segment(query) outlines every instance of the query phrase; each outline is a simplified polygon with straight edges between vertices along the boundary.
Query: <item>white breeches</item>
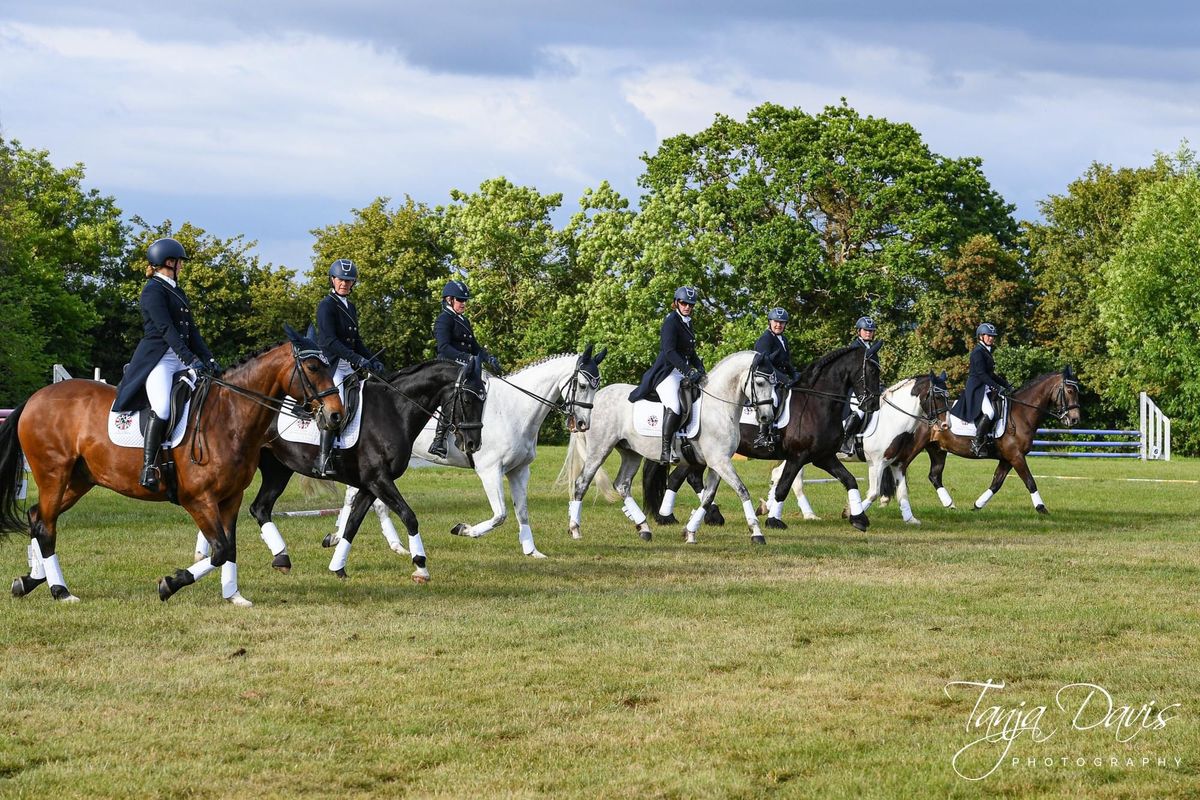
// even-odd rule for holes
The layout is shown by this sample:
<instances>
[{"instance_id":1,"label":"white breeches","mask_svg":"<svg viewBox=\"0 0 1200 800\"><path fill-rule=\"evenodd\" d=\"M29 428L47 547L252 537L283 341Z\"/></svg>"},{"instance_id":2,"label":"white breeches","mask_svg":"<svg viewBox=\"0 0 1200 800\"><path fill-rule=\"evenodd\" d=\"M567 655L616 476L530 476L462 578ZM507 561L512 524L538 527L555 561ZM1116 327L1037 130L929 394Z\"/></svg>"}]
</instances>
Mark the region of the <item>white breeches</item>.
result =
<instances>
[{"instance_id":1,"label":"white breeches","mask_svg":"<svg viewBox=\"0 0 1200 800\"><path fill-rule=\"evenodd\" d=\"M981 409L982 413L990 419L994 419L995 417L996 411L990 399L989 394L985 391L982 402Z\"/></svg>"},{"instance_id":2,"label":"white breeches","mask_svg":"<svg viewBox=\"0 0 1200 800\"><path fill-rule=\"evenodd\" d=\"M684 375L677 369L673 369L670 374L655 387L658 395L665 408L669 408L676 414L681 413L680 394L680 385Z\"/></svg>"},{"instance_id":3,"label":"white breeches","mask_svg":"<svg viewBox=\"0 0 1200 800\"><path fill-rule=\"evenodd\" d=\"M334 373L333 378L334 385L338 388L339 394L343 404L347 403L344 395L343 382L354 370L347 360L341 358Z\"/></svg>"},{"instance_id":4,"label":"white breeches","mask_svg":"<svg viewBox=\"0 0 1200 800\"><path fill-rule=\"evenodd\" d=\"M170 347L152 370L146 380L145 389L152 411L159 419L168 420L170 413L170 394L173 378L176 373L188 368Z\"/></svg>"}]
</instances>

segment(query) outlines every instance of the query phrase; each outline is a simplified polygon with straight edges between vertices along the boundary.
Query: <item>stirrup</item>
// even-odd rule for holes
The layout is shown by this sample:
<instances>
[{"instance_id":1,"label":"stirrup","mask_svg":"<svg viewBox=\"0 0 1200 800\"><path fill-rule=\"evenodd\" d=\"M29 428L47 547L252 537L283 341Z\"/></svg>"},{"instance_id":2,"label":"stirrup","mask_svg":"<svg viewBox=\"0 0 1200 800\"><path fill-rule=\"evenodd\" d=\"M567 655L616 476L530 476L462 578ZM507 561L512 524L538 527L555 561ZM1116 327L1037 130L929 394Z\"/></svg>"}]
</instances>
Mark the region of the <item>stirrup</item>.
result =
<instances>
[{"instance_id":1,"label":"stirrup","mask_svg":"<svg viewBox=\"0 0 1200 800\"><path fill-rule=\"evenodd\" d=\"M448 451L445 439L432 441L427 451L432 455L442 458L446 458Z\"/></svg>"},{"instance_id":2,"label":"stirrup","mask_svg":"<svg viewBox=\"0 0 1200 800\"><path fill-rule=\"evenodd\" d=\"M148 464L143 467L142 473L139 482L140 485L150 491L158 491L161 487L161 473L157 464Z\"/></svg>"}]
</instances>

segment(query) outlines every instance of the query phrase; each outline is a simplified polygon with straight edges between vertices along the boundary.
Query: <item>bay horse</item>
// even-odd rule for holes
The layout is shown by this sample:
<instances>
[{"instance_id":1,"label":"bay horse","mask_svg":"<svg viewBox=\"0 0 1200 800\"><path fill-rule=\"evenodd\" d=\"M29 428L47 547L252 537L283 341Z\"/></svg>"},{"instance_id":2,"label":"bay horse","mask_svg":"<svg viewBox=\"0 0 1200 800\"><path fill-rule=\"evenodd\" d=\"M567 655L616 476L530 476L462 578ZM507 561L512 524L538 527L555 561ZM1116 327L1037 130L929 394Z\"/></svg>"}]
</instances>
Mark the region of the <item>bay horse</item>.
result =
<instances>
[{"instance_id":1,"label":"bay horse","mask_svg":"<svg viewBox=\"0 0 1200 800\"><path fill-rule=\"evenodd\" d=\"M864 532L869 524L855 478L837 457L843 437L842 411L852 389L865 402L879 397L879 364L876 355L883 342L877 342L866 349L853 345L831 352L805 366L791 387L789 419L771 448L755 446L759 428L753 424L741 423L737 452L749 458L786 460L767 500L771 508L765 523L769 528L782 529L787 527L781 517L783 504L793 480L805 464L813 463L837 479L846 489L851 511L849 521L857 529ZM670 513L674 495L665 493L668 479L665 468L654 466L643 482L646 503L665 517ZM692 465L687 468L691 475L675 476L677 488L685 478L691 482L698 477L703 467ZM709 503L702 503L700 514Z\"/></svg>"},{"instance_id":2,"label":"bay horse","mask_svg":"<svg viewBox=\"0 0 1200 800\"><path fill-rule=\"evenodd\" d=\"M976 456L971 449L972 437L952 434L947 416L931 427L931 440L939 449L930 451L931 463L936 457L940 463L936 465L939 480L947 451L967 459L996 459L998 463L990 485L973 504L973 510L981 510L1000 488L1011 470L1015 468L1030 494L1034 509L1041 514L1048 513L1026 460L1026 455L1031 449L1040 420L1051 415L1069 427L1077 425L1081 419L1079 400L1079 384L1068 364L1061 372L1049 372L1034 378L1009 395L1007 426L1000 438L991 441L983 455ZM935 466L931 464L931 480Z\"/></svg>"},{"instance_id":3,"label":"bay horse","mask_svg":"<svg viewBox=\"0 0 1200 800\"><path fill-rule=\"evenodd\" d=\"M699 435L692 441L696 458L711 469L702 493L703 506L712 500L721 479L731 484L741 500L753 544L765 543L748 491L738 475L731 460L740 440L739 421L743 406L753 406L760 423L773 419L774 373L755 351L741 351L723 358L708 374L701 401ZM661 455L661 435L641 435L634 426L634 404L627 399L635 386L621 383L604 387L596 395L590 431L572 433L564 470L573 487L569 510L569 532L574 539L581 538L582 500L593 478L610 452L616 447L622 459L614 487L623 499L623 509L643 540L649 541L653 536L646 517L630 493L632 481L644 457L652 462ZM687 523L684 533L685 541L692 544L703 520L702 508Z\"/></svg>"},{"instance_id":4,"label":"bay horse","mask_svg":"<svg viewBox=\"0 0 1200 800\"><path fill-rule=\"evenodd\" d=\"M492 517L472 525L461 522L452 527L451 534L476 538L484 536L505 522L507 517L504 483L507 479L518 524L518 539L524 555L534 558L545 558L535 544L528 511L528 487L531 465L536 455L538 433L551 410L563 414L567 432L586 432L589 428L594 399L600 385L599 365L606 355L606 349L594 354L590 343L582 353L551 356L503 377L492 377L482 419L487 434L474 456L450 445L444 458L428 453L435 427L428 422L414 444L412 455L438 465L474 469L480 480L492 510ZM402 552L390 522L388 507L377 501L372 506L380 518L383 532L393 550ZM347 518L357 491L352 486L347 492L336 535L326 538L335 543L345 532Z\"/></svg>"},{"instance_id":5,"label":"bay horse","mask_svg":"<svg viewBox=\"0 0 1200 800\"><path fill-rule=\"evenodd\" d=\"M377 496L400 516L407 530L415 583L426 583L430 578L423 542L420 536L417 517L393 483L407 471L414 443L426 422L444 408L457 446L470 455L480 448L483 410L487 393L477 356L464 366L449 360L435 360L404 368L383 379L368 378L362 388L362 421L356 446L336 451L339 462L335 479L360 489L351 509L348 532L337 544L329 568L337 577L346 578L345 567L355 532ZM272 565L284 572L292 567L286 545L272 518L273 506L295 473L314 477L319 445L288 441L278 437L278 427L295 421L283 414L271 422L270 439L262 451L258 466L263 482L249 509L275 559Z\"/></svg>"},{"instance_id":6,"label":"bay horse","mask_svg":"<svg viewBox=\"0 0 1200 800\"><path fill-rule=\"evenodd\" d=\"M159 596L164 601L178 590L221 566L223 598L236 605L249 606L237 588L236 521L245 488L251 483L270 422L287 394L303 398L303 405L321 427L335 428L343 409L327 363L318 346L285 326L289 340L230 368L223 377L201 376L202 386L192 400L187 433L174 450L179 504L191 515L211 547L213 556L159 580ZM159 502L168 500L165 486L154 492L139 485L143 449L115 446L107 435L109 412L115 400L116 388L103 382L75 379L52 384L33 393L0 427L0 535L24 529L30 531L31 572L13 581L12 594L20 598L48 581L53 599L70 603L78 600L67 588L56 550L58 518L95 486L102 486L134 499ZM21 475L22 454L39 489L38 504L28 510L28 521L20 519L15 488Z\"/></svg>"}]
</instances>

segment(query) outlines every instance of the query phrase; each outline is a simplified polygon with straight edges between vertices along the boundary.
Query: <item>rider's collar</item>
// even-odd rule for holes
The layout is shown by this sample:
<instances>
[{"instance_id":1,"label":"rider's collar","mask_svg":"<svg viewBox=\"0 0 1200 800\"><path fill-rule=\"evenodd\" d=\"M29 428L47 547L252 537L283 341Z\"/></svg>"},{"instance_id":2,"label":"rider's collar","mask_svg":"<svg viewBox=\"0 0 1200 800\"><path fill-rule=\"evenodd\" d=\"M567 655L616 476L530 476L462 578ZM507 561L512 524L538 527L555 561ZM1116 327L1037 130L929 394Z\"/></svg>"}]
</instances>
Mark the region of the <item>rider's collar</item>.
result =
<instances>
[{"instance_id":1,"label":"rider's collar","mask_svg":"<svg viewBox=\"0 0 1200 800\"><path fill-rule=\"evenodd\" d=\"M690 326L691 320L690 316L685 316L676 308L676 312L683 321L686 324Z\"/></svg>"},{"instance_id":2,"label":"rider's collar","mask_svg":"<svg viewBox=\"0 0 1200 800\"><path fill-rule=\"evenodd\" d=\"M338 300L342 303L344 307L348 308L349 304L348 297L344 297L338 294L335 290L331 288L330 293L334 298Z\"/></svg>"},{"instance_id":3,"label":"rider's collar","mask_svg":"<svg viewBox=\"0 0 1200 800\"><path fill-rule=\"evenodd\" d=\"M177 287L177 283L175 279L168 277L159 271L155 271L154 276L162 280L172 287Z\"/></svg>"},{"instance_id":4,"label":"rider's collar","mask_svg":"<svg viewBox=\"0 0 1200 800\"><path fill-rule=\"evenodd\" d=\"M454 311L448 302L443 302L443 309L448 312L460 319L465 321L465 315Z\"/></svg>"}]
</instances>

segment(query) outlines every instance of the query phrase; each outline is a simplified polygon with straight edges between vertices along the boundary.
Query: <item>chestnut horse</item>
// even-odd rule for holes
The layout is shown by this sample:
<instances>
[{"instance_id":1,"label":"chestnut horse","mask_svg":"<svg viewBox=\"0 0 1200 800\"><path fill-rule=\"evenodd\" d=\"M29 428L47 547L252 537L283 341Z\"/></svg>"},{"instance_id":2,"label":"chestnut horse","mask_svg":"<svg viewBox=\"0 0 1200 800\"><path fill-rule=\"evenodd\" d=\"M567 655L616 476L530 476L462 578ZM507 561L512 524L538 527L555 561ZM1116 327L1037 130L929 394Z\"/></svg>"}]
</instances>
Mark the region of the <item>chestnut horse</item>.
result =
<instances>
[{"instance_id":1,"label":"chestnut horse","mask_svg":"<svg viewBox=\"0 0 1200 800\"><path fill-rule=\"evenodd\" d=\"M223 597L236 605L251 605L237 591L235 526L244 491L253 478L267 431L285 395L301 397L322 426L335 427L343 409L327 363L316 344L285 327L290 340L231 368L222 378L206 377L192 402L187 433L174 451L179 503L187 510L212 546L212 556L159 581L160 599L167 600L175 591L221 566ZM143 449L117 446L111 442L106 428L117 390L109 384L86 380L69 380L41 388L20 405L0 428L0 535L22 530L30 532L30 573L14 580L11 592L19 598L47 582L56 601L78 601L67 589L56 550L57 518L97 484L138 500L167 501L166 487L153 492L139 485ZM37 505L29 509L27 522L19 513L17 489L23 454L39 490Z\"/></svg>"},{"instance_id":2,"label":"chestnut horse","mask_svg":"<svg viewBox=\"0 0 1200 800\"><path fill-rule=\"evenodd\" d=\"M1048 514L1026 460L1026 454L1030 451L1040 419L1052 415L1070 428L1080 423L1079 384L1068 365L1060 372L1046 373L1031 380L1010 395L1007 426L1000 438L990 441L983 456L973 455L971 447L972 437L952 434L946 417L931 426L930 439L939 448L927 447L931 460L931 481L938 485L947 452L966 458L991 458L999 461L989 488L974 502L973 509L980 510L1001 487L1010 471L1015 468L1030 494L1035 510L1042 514Z\"/></svg>"}]
</instances>

